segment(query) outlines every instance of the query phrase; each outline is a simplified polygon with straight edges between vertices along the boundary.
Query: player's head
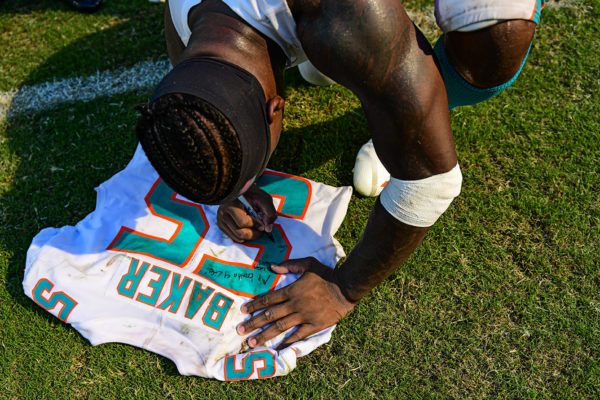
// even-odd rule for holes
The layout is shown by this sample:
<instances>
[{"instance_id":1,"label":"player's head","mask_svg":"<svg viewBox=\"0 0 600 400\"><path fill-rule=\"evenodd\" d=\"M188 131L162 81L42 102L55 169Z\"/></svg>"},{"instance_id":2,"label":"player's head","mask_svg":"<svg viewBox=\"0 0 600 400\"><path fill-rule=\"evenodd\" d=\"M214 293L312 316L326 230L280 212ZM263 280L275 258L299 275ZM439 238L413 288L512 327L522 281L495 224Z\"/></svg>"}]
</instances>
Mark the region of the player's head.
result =
<instances>
[{"instance_id":1,"label":"player's head","mask_svg":"<svg viewBox=\"0 0 600 400\"><path fill-rule=\"evenodd\" d=\"M148 105L139 108L142 113L136 128L136 133L149 160L168 185L180 194L194 201L205 204L217 204L234 199L247 188L264 169L271 153L271 135L264 92L258 80L250 73L230 63L204 57L195 57L178 64L158 85Z\"/></svg>"}]
</instances>

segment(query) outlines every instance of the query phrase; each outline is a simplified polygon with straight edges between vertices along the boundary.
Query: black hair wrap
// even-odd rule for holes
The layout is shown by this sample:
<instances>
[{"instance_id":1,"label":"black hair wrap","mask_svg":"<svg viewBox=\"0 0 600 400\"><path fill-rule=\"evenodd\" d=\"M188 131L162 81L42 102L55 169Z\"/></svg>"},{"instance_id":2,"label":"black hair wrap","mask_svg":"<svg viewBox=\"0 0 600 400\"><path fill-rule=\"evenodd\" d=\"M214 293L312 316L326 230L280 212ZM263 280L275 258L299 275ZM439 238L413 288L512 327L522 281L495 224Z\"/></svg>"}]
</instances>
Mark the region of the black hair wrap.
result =
<instances>
[{"instance_id":1,"label":"black hair wrap","mask_svg":"<svg viewBox=\"0 0 600 400\"><path fill-rule=\"evenodd\" d=\"M204 202L208 204L218 204L233 200L238 197L265 168L270 155L270 134L266 108L266 100L262 87L256 78L247 71L231 63L207 57L195 57L183 61L171 70L159 84L155 90L150 100L150 105L162 96L170 94L187 94L197 97L210 104L220 111L230 123L237 135L242 153L241 167L231 191L225 197ZM177 187L169 182L167 177L163 176L166 183L179 192ZM157 161L149 158L151 163L159 170Z\"/></svg>"}]
</instances>

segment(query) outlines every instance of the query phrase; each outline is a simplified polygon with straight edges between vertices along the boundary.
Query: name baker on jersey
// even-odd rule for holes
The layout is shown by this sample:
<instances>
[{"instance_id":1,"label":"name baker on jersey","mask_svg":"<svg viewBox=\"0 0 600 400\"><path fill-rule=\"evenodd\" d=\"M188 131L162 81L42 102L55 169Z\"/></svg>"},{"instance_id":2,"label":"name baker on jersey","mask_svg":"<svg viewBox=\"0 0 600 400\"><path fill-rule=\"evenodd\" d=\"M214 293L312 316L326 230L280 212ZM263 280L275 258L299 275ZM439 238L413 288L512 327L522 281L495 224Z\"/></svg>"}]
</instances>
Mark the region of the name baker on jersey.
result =
<instances>
[{"instance_id":1,"label":"name baker on jersey","mask_svg":"<svg viewBox=\"0 0 600 400\"><path fill-rule=\"evenodd\" d=\"M208 304L201 316L203 324L218 331L221 327L234 301L222 293L218 292L212 287L177 273L132 257L128 270L121 278L116 289L119 295L132 299L137 302L175 314L179 312L187 293L190 293L187 303L181 313L186 319L194 319L206 303ZM167 297L161 296L169 287L169 293ZM158 302L159 298L164 300ZM165 284L170 281L170 285Z\"/></svg>"}]
</instances>

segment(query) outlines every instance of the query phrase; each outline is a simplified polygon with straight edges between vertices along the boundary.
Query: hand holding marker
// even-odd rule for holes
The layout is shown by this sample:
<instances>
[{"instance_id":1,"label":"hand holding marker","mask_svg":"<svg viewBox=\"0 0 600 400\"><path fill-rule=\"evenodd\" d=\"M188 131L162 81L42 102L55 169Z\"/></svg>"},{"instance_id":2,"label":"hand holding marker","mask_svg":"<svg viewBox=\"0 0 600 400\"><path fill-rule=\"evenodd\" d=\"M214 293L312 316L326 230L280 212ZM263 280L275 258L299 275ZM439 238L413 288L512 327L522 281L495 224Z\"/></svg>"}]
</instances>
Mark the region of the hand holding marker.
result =
<instances>
[{"instance_id":1,"label":"hand holding marker","mask_svg":"<svg viewBox=\"0 0 600 400\"><path fill-rule=\"evenodd\" d=\"M242 194L238 198L240 201L244 206L246 212L253 218L262 223L262 220L254 209ZM275 242L272 233L270 232L263 231L266 236L273 242Z\"/></svg>"}]
</instances>

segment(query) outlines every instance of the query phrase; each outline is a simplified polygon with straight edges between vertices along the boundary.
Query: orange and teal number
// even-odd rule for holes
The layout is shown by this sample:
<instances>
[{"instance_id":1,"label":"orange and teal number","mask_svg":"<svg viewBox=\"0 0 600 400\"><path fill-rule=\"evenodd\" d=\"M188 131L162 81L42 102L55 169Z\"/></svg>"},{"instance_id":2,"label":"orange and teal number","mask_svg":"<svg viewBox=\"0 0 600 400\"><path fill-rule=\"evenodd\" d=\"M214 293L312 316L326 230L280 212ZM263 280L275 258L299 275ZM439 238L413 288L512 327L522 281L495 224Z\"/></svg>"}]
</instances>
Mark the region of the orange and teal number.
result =
<instances>
[{"instance_id":1,"label":"orange and teal number","mask_svg":"<svg viewBox=\"0 0 600 400\"><path fill-rule=\"evenodd\" d=\"M272 196L283 197L283 201L278 210L280 214L294 218L302 218L304 214L311 196L311 188L309 182L301 178L289 176L282 174L265 172L257 182L257 185Z\"/></svg>"},{"instance_id":2,"label":"orange and teal number","mask_svg":"<svg viewBox=\"0 0 600 400\"><path fill-rule=\"evenodd\" d=\"M32 296L35 302L43 308L48 311L52 310L60 304L63 306L58 313L57 317L64 322L67 322L69 314L77 306L77 302L63 292L57 292L51 293L54 286L48 279L40 279L32 291Z\"/></svg>"},{"instance_id":3,"label":"orange and teal number","mask_svg":"<svg viewBox=\"0 0 600 400\"><path fill-rule=\"evenodd\" d=\"M175 193L160 178L145 198L154 215L177 224L178 228L174 235L168 240L150 236L123 227L108 248L112 250L144 254L184 268L189 261L209 228L202 206L182 200L177 199ZM289 254L291 246L278 226L273 232L275 243L265 237L249 242L249 246L262 248L262 253L253 268L220 260L212 257L205 257L194 272L199 275L207 278L225 288L237 293L251 295L259 295L271 290L277 275L269 271L268 264L284 261ZM298 218L303 216L310 198L311 190L308 180L267 172L258 180L258 185L270 194L283 197L284 201L280 206L280 213ZM148 263L143 263L138 270L137 265L132 265L129 272L122 280L118 288L120 294L132 297L139 281L149 267ZM151 270L161 276L153 285L158 286L166 280L164 270L153 266ZM159 294L156 289L151 296L142 295L138 300L151 304L155 303L154 293Z\"/></svg>"},{"instance_id":4,"label":"orange and teal number","mask_svg":"<svg viewBox=\"0 0 600 400\"><path fill-rule=\"evenodd\" d=\"M225 360L225 380L245 380L249 379L256 369L258 369L258 378L260 379L270 377L275 374L275 358L273 354L266 350L254 352L244 356L241 369L237 370L235 366L235 358L243 355L228 356ZM262 362L263 366L257 368L255 363Z\"/></svg>"},{"instance_id":5,"label":"orange and teal number","mask_svg":"<svg viewBox=\"0 0 600 400\"><path fill-rule=\"evenodd\" d=\"M201 206L181 200L176 199L175 192L166 185L163 180L159 180L155 185L146 198L148 204L154 215L172 222L178 225L177 231L171 239L167 240L140 234L129 229L121 229L116 239L110 244L108 249L150 255L156 258L178 266L184 267L208 229L208 223Z\"/></svg>"}]
</instances>

